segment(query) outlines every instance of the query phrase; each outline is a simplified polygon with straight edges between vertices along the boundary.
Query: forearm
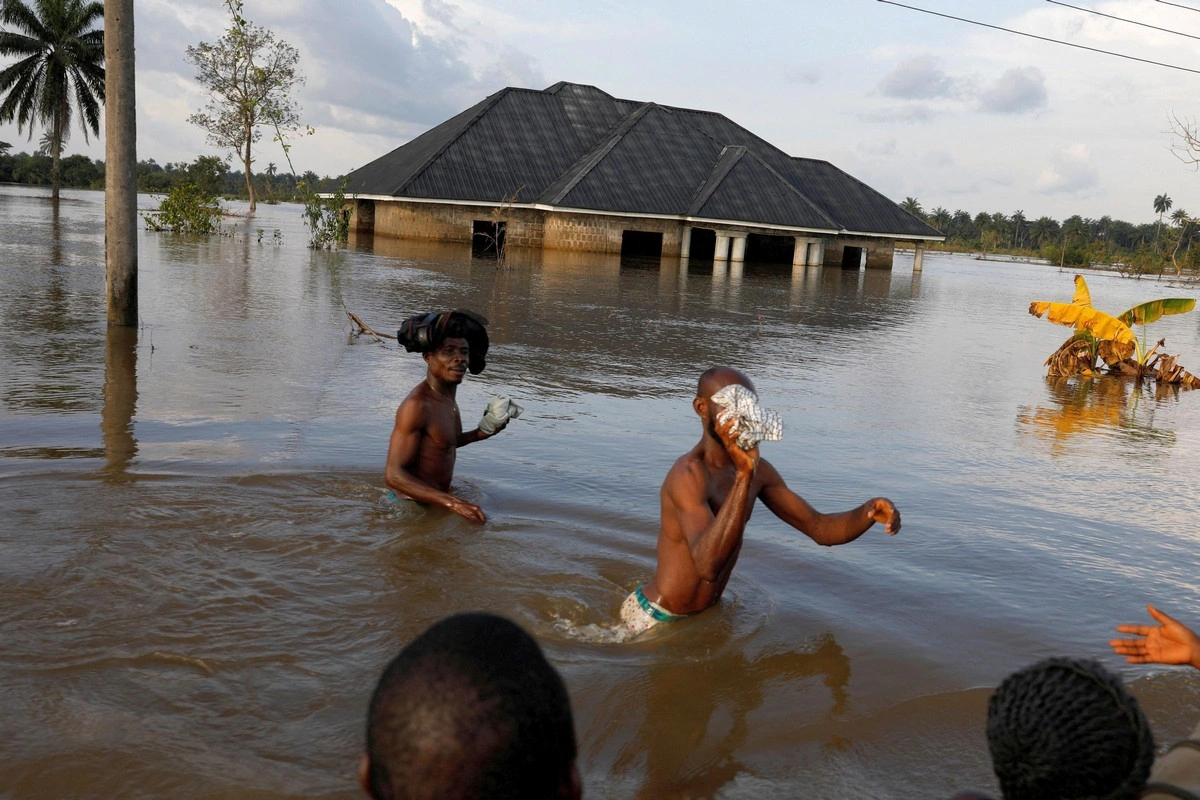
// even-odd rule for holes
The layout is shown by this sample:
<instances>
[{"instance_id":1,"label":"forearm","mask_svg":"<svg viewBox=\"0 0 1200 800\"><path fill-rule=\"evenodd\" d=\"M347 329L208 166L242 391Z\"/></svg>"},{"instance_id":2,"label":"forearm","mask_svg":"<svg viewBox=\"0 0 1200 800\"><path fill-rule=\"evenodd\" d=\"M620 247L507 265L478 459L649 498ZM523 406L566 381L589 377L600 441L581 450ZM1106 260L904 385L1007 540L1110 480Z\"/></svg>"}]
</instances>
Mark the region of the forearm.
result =
<instances>
[{"instance_id":1,"label":"forearm","mask_svg":"<svg viewBox=\"0 0 1200 800\"><path fill-rule=\"evenodd\" d=\"M456 443L456 447L461 447L465 445L490 438L492 434L485 434L477 428L470 431L459 434Z\"/></svg>"},{"instance_id":2,"label":"forearm","mask_svg":"<svg viewBox=\"0 0 1200 800\"><path fill-rule=\"evenodd\" d=\"M702 578L708 581L716 580L743 534L751 501L750 492L752 473L738 473L726 501L718 511L709 527L697 537L692 548L694 562Z\"/></svg>"},{"instance_id":3,"label":"forearm","mask_svg":"<svg viewBox=\"0 0 1200 800\"><path fill-rule=\"evenodd\" d=\"M834 546L852 542L872 527L874 521L872 514L875 500L870 500L858 507L847 511L833 514L825 514L817 513L813 527L809 535L816 543L825 546Z\"/></svg>"},{"instance_id":4,"label":"forearm","mask_svg":"<svg viewBox=\"0 0 1200 800\"><path fill-rule=\"evenodd\" d=\"M453 506L457 498L448 492L437 488L404 470L389 470L385 475L385 483L392 489L415 501L425 504L434 505L453 510Z\"/></svg>"}]
</instances>

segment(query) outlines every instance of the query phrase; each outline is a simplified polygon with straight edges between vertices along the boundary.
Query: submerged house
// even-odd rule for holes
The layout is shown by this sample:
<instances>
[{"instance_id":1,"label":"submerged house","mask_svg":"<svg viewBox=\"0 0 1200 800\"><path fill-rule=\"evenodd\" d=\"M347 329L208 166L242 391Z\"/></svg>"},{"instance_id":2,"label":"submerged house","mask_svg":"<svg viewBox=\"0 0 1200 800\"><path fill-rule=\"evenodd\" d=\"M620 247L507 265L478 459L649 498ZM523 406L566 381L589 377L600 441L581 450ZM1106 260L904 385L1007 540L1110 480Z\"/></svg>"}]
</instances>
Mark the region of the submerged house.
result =
<instances>
[{"instance_id":1,"label":"submerged house","mask_svg":"<svg viewBox=\"0 0 1200 800\"><path fill-rule=\"evenodd\" d=\"M875 190L827 162L791 156L718 113L615 98L593 86L560 82L544 90L505 88L391 152L350 173L346 192L352 206L351 225L356 234L472 243L477 247L512 246L691 258L783 260L792 264L890 268L896 242L914 243L919 261L927 241L941 241L944 236Z\"/></svg>"}]
</instances>

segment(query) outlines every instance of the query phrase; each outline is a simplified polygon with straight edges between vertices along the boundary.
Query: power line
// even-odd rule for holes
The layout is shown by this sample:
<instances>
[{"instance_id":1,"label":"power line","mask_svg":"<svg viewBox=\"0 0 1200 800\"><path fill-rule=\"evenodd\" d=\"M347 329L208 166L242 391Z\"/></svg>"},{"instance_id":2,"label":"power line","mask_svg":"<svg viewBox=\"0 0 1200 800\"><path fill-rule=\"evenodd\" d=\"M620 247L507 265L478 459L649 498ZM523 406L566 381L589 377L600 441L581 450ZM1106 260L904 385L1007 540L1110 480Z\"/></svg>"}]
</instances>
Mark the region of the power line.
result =
<instances>
[{"instance_id":1,"label":"power line","mask_svg":"<svg viewBox=\"0 0 1200 800\"><path fill-rule=\"evenodd\" d=\"M1167 0L1157 0L1155 1L1167 5L1172 6L1194 12L1200 13L1200 8L1196 8L1191 6L1183 5L1178 3L1170 2Z\"/></svg>"},{"instance_id":2,"label":"power line","mask_svg":"<svg viewBox=\"0 0 1200 800\"><path fill-rule=\"evenodd\" d=\"M1114 20L1184 37L1196 40L1200 40L1200 36L1193 35L1169 29L1130 19L1119 17L1102 12L1096 10L1074 5L1058 0L1046 0L1046 2ZM1200 9L1192 9L1192 10L1200 12Z\"/></svg>"},{"instance_id":3,"label":"power line","mask_svg":"<svg viewBox=\"0 0 1200 800\"><path fill-rule=\"evenodd\" d=\"M1200 74L1200 70L1138 57L1130 55L1051 38L1009 28L909 5L891 0L877 0L883 3L931 15L1001 31L1042 41L1058 44L1138 62L1196 74Z\"/></svg>"}]
</instances>

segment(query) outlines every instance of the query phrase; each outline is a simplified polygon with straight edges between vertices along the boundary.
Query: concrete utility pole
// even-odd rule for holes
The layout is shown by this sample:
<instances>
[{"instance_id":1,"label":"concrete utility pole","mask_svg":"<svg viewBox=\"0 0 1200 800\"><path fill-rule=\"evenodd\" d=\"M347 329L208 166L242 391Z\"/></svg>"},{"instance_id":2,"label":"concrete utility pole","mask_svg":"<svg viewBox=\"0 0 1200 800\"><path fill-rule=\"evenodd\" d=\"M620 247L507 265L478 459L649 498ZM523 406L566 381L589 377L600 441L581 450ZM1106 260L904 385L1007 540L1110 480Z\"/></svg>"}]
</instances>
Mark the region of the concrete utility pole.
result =
<instances>
[{"instance_id":1,"label":"concrete utility pole","mask_svg":"<svg viewBox=\"0 0 1200 800\"><path fill-rule=\"evenodd\" d=\"M133 0L105 0L104 5L106 183L105 200L105 243L107 318L109 326L135 326L137 322L137 217L134 19Z\"/></svg>"}]
</instances>

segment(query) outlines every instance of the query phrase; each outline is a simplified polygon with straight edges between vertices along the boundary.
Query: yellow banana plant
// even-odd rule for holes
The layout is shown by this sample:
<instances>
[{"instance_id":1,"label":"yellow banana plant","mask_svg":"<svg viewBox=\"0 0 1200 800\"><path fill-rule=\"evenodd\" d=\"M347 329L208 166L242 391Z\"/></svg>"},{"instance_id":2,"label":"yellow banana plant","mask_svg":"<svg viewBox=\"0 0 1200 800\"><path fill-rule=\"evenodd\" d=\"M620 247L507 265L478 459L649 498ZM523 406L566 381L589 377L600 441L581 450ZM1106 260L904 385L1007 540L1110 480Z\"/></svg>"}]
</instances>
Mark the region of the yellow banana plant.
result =
<instances>
[{"instance_id":1,"label":"yellow banana plant","mask_svg":"<svg viewBox=\"0 0 1200 800\"><path fill-rule=\"evenodd\" d=\"M1032 302L1028 311L1039 318L1045 315L1049 321L1076 329L1078 338L1089 339L1095 353L1097 344L1101 345L1106 362L1111 363L1113 354L1136 352L1138 364L1143 364L1147 355L1132 329L1133 324L1146 324L1159 320L1164 316L1185 313L1195 308L1196 300L1191 298L1163 298L1146 302L1130 308L1117 318L1094 309L1091 304L1090 292L1082 275L1075 275L1075 290L1071 304L1042 301Z\"/></svg>"},{"instance_id":2,"label":"yellow banana plant","mask_svg":"<svg viewBox=\"0 0 1200 800\"><path fill-rule=\"evenodd\" d=\"M1088 305L1071 304L1045 301L1035 301L1030 305L1029 313L1039 318L1043 316L1049 321L1089 333L1096 340L1109 340L1134 347L1140 356L1141 348L1133 331L1128 325L1117 318L1100 311Z\"/></svg>"}]
</instances>

